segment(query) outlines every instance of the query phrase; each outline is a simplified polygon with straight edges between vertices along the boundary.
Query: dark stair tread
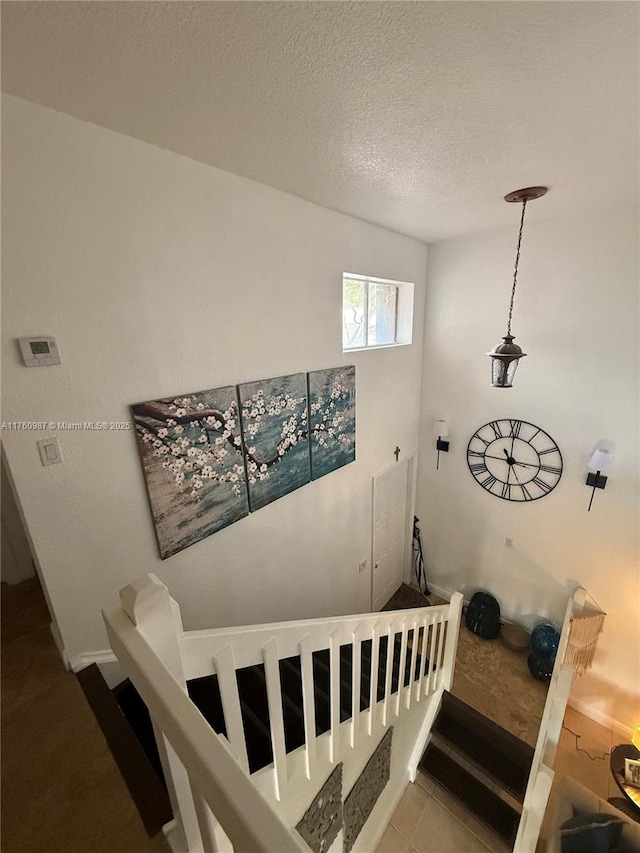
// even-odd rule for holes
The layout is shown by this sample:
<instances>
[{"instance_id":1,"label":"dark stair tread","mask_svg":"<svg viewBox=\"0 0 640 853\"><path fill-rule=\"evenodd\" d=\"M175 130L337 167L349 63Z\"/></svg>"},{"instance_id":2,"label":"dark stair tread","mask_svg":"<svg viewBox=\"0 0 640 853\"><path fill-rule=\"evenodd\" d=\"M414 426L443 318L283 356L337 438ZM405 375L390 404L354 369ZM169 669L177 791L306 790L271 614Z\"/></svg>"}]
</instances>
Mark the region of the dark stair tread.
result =
<instances>
[{"instance_id":1,"label":"dark stair tread","mask_svg":"<svg viewBox=\"0 0 640 853\"><path fill-rule=\"evenodd\" d=\"M525 794L534 753L531 747L448 692L444 692L441 711L436 720L433 730L436 735L521 802Z\"/></svg>"},{"instance_id":2,"label":"dark stair tread","mask_svg":"<svg viewBox=\"0 0 640 853\"><path fill-rule=\"evenodd\" d=\"M173 816L160 764L150 719L146 706L139 698L146 714L141 721L137 719L135 732L123 709L118 703L114 692L109 688L96 664L92 664L75 674L95 716L149 836L154 837ZM140 698L128 679L120 685L120 693L129 693L128 687ZM142 741L153 746L149 755Z\"/></svg>"},{"instance_id":3,"label":"dark stair tread","mask_svg":"<svg viewBox=\"0 0 640 853\"><path fill-rule=\"evenodd\" d=\"M314 686L314 703L316 719L316 731L318 735L329 731L331 727L331 714L329 693L330 689L330 657L328 649L313 653L312 658L312 666Z\"/></svg>"},{"instance_id":4,"label":"dark stair tread","mask_svg":"<svg viewBox=\"0 0 640 853\"><path fill-rule=\"evenodd\" d=\"M189 696L210 725L218 734L227 735L217 676L212 674L187 681L187 688Z\"/></svg>"},{"instance_id":5,"label":"dark stair tread","mask_svg":"<svg viewBox=\"0 0 640 853\"><path fill-rule=\"evenodd\" d=\"M250 774L274 762L273 761L273 751L271 741L270 730L251 708L241 701L241 709Z\"/></svg>"},{"instance_id":6,"label":"dark stair tread","mask_svg":"<svg viewBox=\"0 0 640 853\"><path fill-rule=\"evenodd\" d=\"M304 722L304 717L303 710L296 704L283 692L282 696L284 729L285 735L285 747L287 753L293 751L301 746L305 743Z\"/></svg>"},{"instance_id":7,"label":"dark stair tread","mask_svg":"<svg viewBox=\"0 0 640 853\"><path fill-rule=\"evenodd\" d=\"M420 762L420 769L430 776L506 844L512 849L518 830L520 815L486 786L433 744L429 744Z\"/></svg>"},{"instance_id":8,"label":"dark stair tread","mask_svg":"<svg viewBox=\"0 0 640 853\"><path fill-rule=\"evenodd\" d=\"M273 762L264 664L258 664L237 670L236 674L242 719L246 741L250 772L254 772ZM286 753L303 746L305 742L301 661L300 656L292 656L279 662ZM385 691L388 636L379 638L377 675L372 672L372 639L360 642L360 685L359 706L361 712L369 709L372 677L376 685L376 703L384 699ZM331 664L329 648L312 653L316 737L326 733L331 727L330 691L331 687ZM190 697L207 721L218 734L227 735L217 675L213 674L188 681L187 688ZM353 649L352 644L344 644L339 651L339 681L340 723L350 719L352 711L352 671ZM400 656L401 634L396 632L393 639L391 684L390 694L397 694L400 677ZM414 680L418 677L421 665L419 653L414 654L412 664L407 653L403 682L405 686L410 683L412 669ZM154 749L153 733L149 723L147 733ZM146 709L131 684L130 689L135 694L134 698ZM425 661L425 672L429 664Z\"/></svg>"},{"instance_id":9,"label":"dark stair tread","mask_svg":"<svg viewBox=\"0 0 640 853\"><path fill-rule=\"evenodd\" d=\"M241 695L245 702L250 706L257 717L269 727L269 718L266 678L263 664L259 664L239 671L243 673L244 686ZM281 694L284 730L286 752L290 752L296 749L304 743L304 718L301 701L299 705L291 699L283 689L281 676Z\"/></svg>"},{"instance_id":10,"label":"dark stair tread","mask_svg":"<svg viewBox=\"0 0 640 853\"><path fill-rule=\"evenodd\" d=\"M155 771L166 790L166 784L149 712L146 705L133 685L128 678L116 685L111 692L117 704L143 749Z\"/></svg>"}]
</instances>

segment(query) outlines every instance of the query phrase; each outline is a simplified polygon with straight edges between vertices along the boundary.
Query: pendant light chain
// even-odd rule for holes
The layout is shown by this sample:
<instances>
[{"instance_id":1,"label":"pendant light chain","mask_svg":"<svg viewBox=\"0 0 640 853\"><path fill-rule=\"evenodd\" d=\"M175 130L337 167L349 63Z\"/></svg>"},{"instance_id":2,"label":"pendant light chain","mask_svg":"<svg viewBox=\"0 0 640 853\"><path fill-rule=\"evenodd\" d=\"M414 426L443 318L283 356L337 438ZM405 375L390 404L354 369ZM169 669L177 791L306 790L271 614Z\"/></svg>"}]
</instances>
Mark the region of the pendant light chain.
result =
<instances>
[{"instance_id":1,"label":"pendant light chain","mask_svg":"<svg viewBox=\"0 0 640 853\"><path fill-rule=\"evenodd\" d=\"M514 301L517 279L519 260L525 214L527 201L526 198L523 202L517 248L513 281L508 318L508 326L507 335L511 336L511 325Z\"/></svg>"}]
</instances>

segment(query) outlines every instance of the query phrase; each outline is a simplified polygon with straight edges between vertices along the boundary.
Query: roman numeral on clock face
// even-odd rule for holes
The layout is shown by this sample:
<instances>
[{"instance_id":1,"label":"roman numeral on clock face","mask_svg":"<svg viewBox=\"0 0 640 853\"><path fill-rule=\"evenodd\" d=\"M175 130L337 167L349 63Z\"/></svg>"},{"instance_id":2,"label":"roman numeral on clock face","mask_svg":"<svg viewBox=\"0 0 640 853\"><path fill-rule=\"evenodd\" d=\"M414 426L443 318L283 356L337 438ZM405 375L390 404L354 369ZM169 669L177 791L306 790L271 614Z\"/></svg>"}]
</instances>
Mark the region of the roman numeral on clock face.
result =
<instances>
[{"instance_id":1,"label":"roman numeral on clock face","mask_svg":"<svg viewBox=\"0 0 640 853\"><path fill-rule=\"evenodd\" d=\"M480 462L478 463L474 463L470 465L470 469L475 475L480 474L486 472L488 470L484 462Z\"/></svg>"},{"instance_id":2,"label":"roman numeral on clock face","mask_svg":"<svg viewBox=\"0 0 640 853\"><path fill-rule=\"evenodd\" d=\"M492 488L493 485L497 482L496 477L489 473L485 479L479 481L482 486L488 490Z\"/></svg>"},{"instance_id":3,"label":"roman numeral on clock face","mask_svg":"<svg viewBox=\"0 0 640 853\"><path fill-rule=\"evenodd\" d=\"M496 439L502 438L503 436L500 428L500 424L495 421L489 424L489 426L492 430Z\"/></svg>"},{"instance_id":4,"label":"roman numeral on clock face","mask_svg":"<svg viewBox=\"0 0 640 853\"><path fill-rule=\"evenodd\" d=\"M510 420L510 428L509 437L518 438L522 427L522 421Z\"/></svg>"},{"instance_id":5,"label":"roman numeral on clock face","mask_svg":"<svg viewBox=\"0 0 640 853\"><path fill-rule=\"evenodd\" d=\"M512 486L507 483L503 483L501 493L501 497L508 500L511 499L511 492Z\"/></svg>"},{"instance_id":6,"label":"roman numeral on clock face","mask_svg":"<svg viewBox=\"0 0 640 853\"><path fill-rule=\"evenodd\" d=\"M560 475L562 471L560 467L548 465L541 465L539 470L548 473Z\"/></svg>"},{"instance_id":7,"label":"roman numeral on clock face","mask_svg":"<svg viewBox=\"0 0 640 853\"><path fill-rule=\"evenodd\" d=\"M551 486L540 478L536 476L533 480L533 483L545 493L551 492Z\"/></svg>"}]
</instances>

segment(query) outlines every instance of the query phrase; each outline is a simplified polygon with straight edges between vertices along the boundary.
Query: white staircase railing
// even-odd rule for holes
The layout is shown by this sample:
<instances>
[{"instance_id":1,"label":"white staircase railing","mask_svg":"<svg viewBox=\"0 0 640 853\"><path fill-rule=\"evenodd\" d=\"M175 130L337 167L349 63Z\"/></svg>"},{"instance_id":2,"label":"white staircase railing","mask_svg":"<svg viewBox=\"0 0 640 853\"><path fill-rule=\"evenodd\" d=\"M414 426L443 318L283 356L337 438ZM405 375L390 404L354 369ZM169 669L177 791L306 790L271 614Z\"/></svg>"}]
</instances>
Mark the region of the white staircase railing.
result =
<instances>
[{"instance_id":1,"label":"white staircase railing","mask_svg":"<svg viewBox=\"0 0 640 853\"><path fill-rule=\"evenodd\" d=\"M568 641L571 619L579 615L583 608L587 591L579 587L569 598L561 631L559 645L541 722L517 835L514 846L514 853L535 853L554 777L554 767L564 716L573 678L573 671L563 664Z\"/></svg>"},{"instance_id":2,"label":"white staircase railing","mask_svg":"<svg viewBox=\"0 0 640 853\"><path fill-rule=\"evenodd\" d=\"M293 827L305 811L300 804L307 791L317 792L332 764L348 760L349 753L373 752L384 729L404 715L419 714L419 738L424 746L442 690L451 686L463 596L455 592L449 605L408 610L263 625L184 632L179 610L162 581L150 574L120 591L121 605L103 611L111 644L124 670L148 706L173 807L175 825L169 838L173 851L217 853L224 851L274 853L309 850ZM259 664L264 666L273 764L251 776L236 671ZM305 743L298 750L286 753L279 662L296 656L300 662ZM225 721L226 737L214 731L187 694L187 681L216 674ZM315 715L314 653L328 651L330 666L330 729L317 735ZM351 679L349 718L340 723L340 660L350 646ZM368 696L363 697L361 665L366 649L370 657L364 662L369 674ZM384 665L383 691L377 672ZM413 768L407 767L405 776L408 781Z\"/></svg>"}]
</instances>

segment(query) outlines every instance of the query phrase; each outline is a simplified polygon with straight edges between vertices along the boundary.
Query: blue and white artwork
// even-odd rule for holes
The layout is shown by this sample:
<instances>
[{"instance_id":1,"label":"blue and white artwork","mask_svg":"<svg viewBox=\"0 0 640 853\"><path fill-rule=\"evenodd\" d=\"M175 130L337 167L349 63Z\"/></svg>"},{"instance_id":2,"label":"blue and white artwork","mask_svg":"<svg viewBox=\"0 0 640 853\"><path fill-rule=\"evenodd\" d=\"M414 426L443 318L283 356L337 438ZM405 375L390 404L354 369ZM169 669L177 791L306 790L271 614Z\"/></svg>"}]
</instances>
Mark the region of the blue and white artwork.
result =
<instances>
[{"instance_id":1,"label":"blue and white artwork","mask_svg":"<svg viewBox=\"0 0 640 853\"><path fill-rule=\"evenodd\" d=\"M248 515L249 509L236 388L230 386L132 405L136 435L154 522L161 559L166 558Z\"/></svg>"},{"instance_id":2,"label":"blue and white artwork","mask_svg":"<svg viewBox=\"0 0 640 853\"><path fill-rule=\"evenodd\" d=\"M311 468L312 479L317 479L355 460L356 421L355 412L355 365L315 371L308 374Z\"/></svg>"},{"instance_id":3,"label":"blue and white artwork","mask_svg":"<svg viewBox=\"0 0 640 853\"><path fill-rule=\"evenodd\" d=\"M247 383L238 385L249 496L250 510L254 511L300 487L310 481L310 470L306 376L303 372L278 378Z\"/></svg>"}]
</instances>

